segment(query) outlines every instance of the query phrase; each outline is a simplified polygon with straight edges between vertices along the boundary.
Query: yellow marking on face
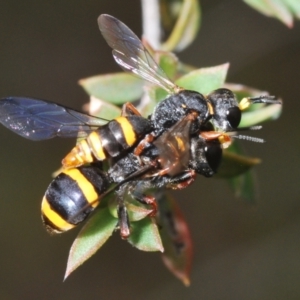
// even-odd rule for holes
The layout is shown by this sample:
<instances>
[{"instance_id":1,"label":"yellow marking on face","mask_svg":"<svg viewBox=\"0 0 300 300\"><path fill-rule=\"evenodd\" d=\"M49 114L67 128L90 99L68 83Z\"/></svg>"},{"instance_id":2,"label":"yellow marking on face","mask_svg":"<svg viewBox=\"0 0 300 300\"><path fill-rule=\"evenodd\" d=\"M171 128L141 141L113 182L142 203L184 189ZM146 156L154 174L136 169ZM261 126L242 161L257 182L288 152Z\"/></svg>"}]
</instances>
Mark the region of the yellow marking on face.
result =
<instances>
[{"instance_id":1,"label":"yellow marking on face","mask_svg":"<svg viewBox=\"0 0 300 300\"><path fill-rule=\"evenodd\" d=\"M102 160L106 159L105 153L104 153L101 141L101 138L99 134L98 133L94 131L88 137L89 144L91 147L94 154L98 160Z\"/></svg>"},{"instance_id":2,"label":"yellow marking on face","mask_svg":"<svg viewBox=\"0 0 300 300\"><path fill-rule=\"evenodd\" d=\"M223 149L224 149L228 148L231 144L232 142L230 137L226 134L221 134L223 135L220 135L218 139L220 143L221 144Z\"/></svg>"},{"instance_id":3,"label":"yellow marking on face","mask_svg":"<svg viewBox=\"0 0 300 300\"><path fill-rule=\"evenodd\" d=\"M97 193L96 192L94 187L91 182L89 182L87 178L77 169L68 169L63 171L63 173L64 173L73 179L78 185L80 189L89 203L90 203L92 207L96 207L98 204L97 199L99 198Z\"/></svg>"},{"instance_id":4,"label":"yellow marking on face","mask_svg":"<svg viewBox=\"0 0 300 300\"><path fill-rule=\"evenodd\" d=\"M69 223L65 220L56 212L52 209L47 199L44 197L42 201L42 208L41 208L43 215L45 215L58 229L62 231L66 231L71 229L75 227L75 225Z\"/></svg>"},{"instance_id":5,"label":"yellow marking on face","mask_svg":"<svg viewBox=\"0 0 300 300\"><path fill-rule=\"evenodd\" d=\"M136 138L134 130L132 126L128 120L127 118L123 117L119 117L115 119L121 126L126 142L128 146L132 146L136 141Z\"/></svg>"},{"instance_id":6,"label":"yellow marking on face","mask_svg":"<svg viewBox=\"0 0 300 300\"><path fill-rule=\"evenodd\" d=\"M246 97L244 98L240 101L239 106L240 110L244 110L250 106L251 102L249 98Z\"/></svg>"}]
</instances>

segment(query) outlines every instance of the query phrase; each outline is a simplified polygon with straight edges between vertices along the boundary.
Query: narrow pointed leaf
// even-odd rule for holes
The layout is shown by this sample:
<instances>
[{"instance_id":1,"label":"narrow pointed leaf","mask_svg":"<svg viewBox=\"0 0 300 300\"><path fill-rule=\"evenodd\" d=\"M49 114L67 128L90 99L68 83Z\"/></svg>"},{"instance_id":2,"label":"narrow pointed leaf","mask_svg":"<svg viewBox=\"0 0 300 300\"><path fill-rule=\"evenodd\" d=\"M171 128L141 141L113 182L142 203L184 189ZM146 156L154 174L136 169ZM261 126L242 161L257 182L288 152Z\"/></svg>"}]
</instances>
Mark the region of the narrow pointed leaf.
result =
<instances>
[{"instance_id":1,"label":"narrow pointed leaf","mask_svg":"<svg viewBox=\"0 0 300 300\"><path fill-rule=\"evenodd\" d=\"M126 207L130 222L134 222L142 220L142 219L148 217L150 213L151 215L152 210L146 207L146 205L140 203L136 201L135 200L136 204L128 203L127 201L126 206ZM108 204L108 208L111 214L114 218L118 218L117 209L118 203L116 198L112 197L109 201Z\"/></svg>"},{"instance_id":2,"label":"narrow pointed leaf","mask_svg":"<svg viewBox=\"0 0 300 300\"><path fill-rule=\"evenodd\" d=\"M131 102L136 100L140 98L143 92L143 86L144 82L139 78L127 73L121 72L119 73L100 75L91 77L79 80L79 83L85 90L89 95L106 101L115 104L122 104L126 102Z\"/></svg>"},{"instance_id":3,"label":"narrow pointed leaf","mask_svg":"<svg viewBox=\"0 0 300 300\"><path fill-rule=\"evenodd\" d=\"M263 91L246 85L235 83L230 83L226 82L224 85L224 87L229 89L234 92L234 93L240 101L241 100L245 97L253 97L263 95L268 95L270 94L266 91ZM251 106L248 108L252 108L256 109L260 106L256 104L256 105Z\"/></svg>"},{"instance_id":4,"label":"narrow pointed leaf","mask_svg":"<svg viewBox=\"0 0 300 300\"><path fill-rule=\"evenodd\" d=\"M176 81L176 84L187 89L196 91L205 94L207 94L214 90L223 86L226 77L229 64L228 63L213 67L197 69L183 76Z\"/></svg>"},{"instance_id":5,"label":"narrow pointed leaf","mask_svg":"<svg viewBox=\"0 0 300 300\"><path fill-rule=\"evenodd\" d=\"M254 177L254 172L250 168L261 161L258 159L245 157L241 148L236 141L227 149L228 154L225 154L225 166L231 165L227 170L227 175L231 173L232 176L228 179L229 184L231 188L234 192L237 197L240 197L251 203L254 203L256 198L256 189L257 191L256 183ZM222 171L222 163L220 169L220 175L225 174L225 171ZM232 161L232 157L239 158L236 160ZM242 170L244 164L244 168L243 172L238 172ZM240 167L238 162L241 158ZM235 173L238 176L234 176ZM227 164L226 159L228 159Z\"/></svg>"},{"instance_id":6,"label":"narrow pointed leaf","mask_svg":"<svg viewBox=\"0 0 300 300\"><path fill-rule=\"evenodd\" d=\"M236 197L242 198L243 199L250 203L254 203L256 198L257 192L257 188L255 188L256 185L253 170L250 170L239 176L232 178L229 179L229 184L231 188L234 192Z\"/></svg>"},{"instance_id":7,"label":"narrow pointed leaf","mask_svg":"<svg viewBox=\"0 0 300 300\"><path fill-rule=\"evenodd\" d=\"M107 119L105 120L109 121L121 115L121 109L118 107L112 104L99 99L93 96L90 97L90 101L85 107L85 109L88 110L89 114L90 114L97 117Z\"/></svg>"},{"instance_id":8,"label":"narrow pointed leaf","mask_svg":"<svg viewBox=\"0 0 300 300\"><path fill-rule=\"evenodd\" d=\"M277 104L274 104L266 106L259 108L261 109L254 110L256 111L243 112L241 121L239 127L246 127L256 125L270 120L274 120L278 118L281 114L282 110L282 105Z\"/></svg>"},{"instance_id":9,"label":"narrow pointed leaf","mask_svg":"<svg viewBox=\"0 0 300 300\"><path fill-rule=\"evenodd\" d=\"M160 224L161 229L160 231L165 251L162 255L163 262L170 271L172 273L187 286L190 284L190 274L192 262L192 258L193 248L190 233L186 222L179 207L174 199L170 195L168 192L155 197L159 200L159 205L158 224Z\"/></svg>"},{"instance_id":10,"label":"narrow pointed leaf","mask_svg":"<svg viewBox=\"0 0 300 300\"><path fill-rule=\"evenodd\" d=\"M263 14L267 16L274 17L278 19L282 22L287 26L291 28L293 25L293 15L294 13L297 17L297 12L295 11L299 7L294 3L298 0L292 0L288 1L284 0L270 0L266 1L256 0L244 0L246 3Z\"/></svg>"},{"instance_id":11,"label":"narrow pointed leaf","mask_svg":"<svg viewBox=\"0 0 300 300\"><path fill-rule=\"evenodd\" d=\"M284 0L284 1L289 8L290 10L294 15L296 17L299 19L300 19L300 1L296 0Z\"/></svg>"},{"instance_id":12,"label":"narrow pointed leaf","mask_svg":"<svg viewBox=\"0 0 300 300\"><path fill-rule=\"evenodd\" d=\"M282 105L276 104L273 105L261 104L250 105L250 106L247 110L242 112L242 118L239 127L247 127L263 123L264 122L277 119L281 115L282 109ZM263 95L269 95L269 92L263 91L239 84L227 83L223 86L233 91L239 100L241 100L245 97L255 97Z\"/></svg>"},{"instance_id":13,"label":"narrow pointed leaf","mask_svg":"<svg viewBox=\"0 0 300 300\"><path fill-rule=\"evenodd\" d=\"M181 8L178 15L176 23L167 41L162 44L161 49L167 51L174 51L172 50L180 51L184 49L193 42L198 32L200 25L201 14L198 0L184 0ZM171 1L169 5L172 5Z\"/></svg>"},{"instance_id":14,"label":"narrow pointed leaf","mask_svg":"<svg viewBox=\"0 0 300 300\"><path fill-rule=\"evenodd\" d=\"M164 250L158 229L156 223L154 219L149 217L146 217L140 221L131 223L131 234L129 238L128 237L128 242L138 249L144 251L152 252L153 251L158 251L163 252Z\"/></svg>"},{"instance_id":15,"label":"narrow pointed leaf","mask_svg":"<svg viewBox=\"0 0 300 300\"><path fill-rule=\"evenodd\" d=\"M134 222L139 221L149 216L149 213L150 215L152 211L151 209L147 209L144 205L134 205L129 203L129 204L126 205L127 208L130 221Z\"/></svg>"},{"instance_id":16,"label":"narrow pointed leaf","mask_svg":"<svg viewBox=\"0 0 300 300\"><path fill-rule=\"evenodd\" d=\"M65 279L77 268L93 255L97 250L103 246L103 245L112 234L119 220L115 218L110 214L108 207L98 210L92 217L91 216L76 238L71 247L67 264L67 267L65 275Z\"/></svg>"},{"instance_id":17,"label":"narrow pointed leaf","mask_svg":"<svg viewBox=\"0 0 300 300\"><path fill-rule=\"evenodd\" d=\"M221 164L215 177L222 178L228 178L237 176L242 174L247 171L252 167L260 163L262 161L258 158L255 158L249 157L239 154L227 151L223 151L223 156Z\"/></svg>"}]
</instances>

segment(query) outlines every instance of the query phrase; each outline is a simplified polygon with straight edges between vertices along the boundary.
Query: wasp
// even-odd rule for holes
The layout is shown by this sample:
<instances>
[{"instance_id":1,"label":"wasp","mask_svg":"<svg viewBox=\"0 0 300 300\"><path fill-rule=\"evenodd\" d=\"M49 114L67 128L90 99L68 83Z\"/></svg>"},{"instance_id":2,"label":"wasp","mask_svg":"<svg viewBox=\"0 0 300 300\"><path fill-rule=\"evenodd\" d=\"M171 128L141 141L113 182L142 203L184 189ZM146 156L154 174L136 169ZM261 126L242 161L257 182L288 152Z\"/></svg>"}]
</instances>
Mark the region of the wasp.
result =
<instances>
[{"instance_id":1,"label":"wasp","mask_svg":"<svg viewBox=\"0 0 300 300\"><path fill-rule=\"evenodd\" d=\"M263 96L252 98L244 98L239 104L232 91L222 88L205 95L179 87L172 82L154 60L139 38L121 21L109 15L100 15L98 22L101 33L111 48L115 61L124 69L166 90L169 96L158 104L149 118L144 118L132 104L124 104L121 116L105 124L104 120L49 101L22 97L8 97L0 100L0 122L9 129L25 138L32 140L43 140L55 137L83 137L62 161L64 171L56 177L48 188L42 202L42 217L47 228L52 232L63 232L72 228L84 220L99 203L100 199L110 191L109 187L113 183L118 184L114 190L119 200L118 211L120 222L121 236L126 238L130 232L124 197L129 192L135 200L151 205L153 211L152 216L156 214L156 202L153 197L144 195L144 191L150 188L161 187L183 189L193 182L197 173L209 177L216 172L222 156L222 147L232 141L227 133L235 131L240 123L242 110L255 103L281 103L270 96ZM110 161L108 172L104 172L101 162Z\"/></svg>"}]
</instances>

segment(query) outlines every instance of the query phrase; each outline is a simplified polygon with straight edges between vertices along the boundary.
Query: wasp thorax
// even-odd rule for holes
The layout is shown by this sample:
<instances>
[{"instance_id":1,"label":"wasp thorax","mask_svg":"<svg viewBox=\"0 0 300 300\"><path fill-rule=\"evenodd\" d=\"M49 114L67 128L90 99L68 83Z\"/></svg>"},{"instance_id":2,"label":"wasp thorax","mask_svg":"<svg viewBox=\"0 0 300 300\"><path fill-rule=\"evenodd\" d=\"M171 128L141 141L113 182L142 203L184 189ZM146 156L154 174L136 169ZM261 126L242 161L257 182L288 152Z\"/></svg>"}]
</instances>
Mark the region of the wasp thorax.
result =
<instances>
[{"instance_id":1,"label":"wasp thorax","mask_svg":"<svg viewBox=\"0 0 300 300\"><path fill-rule=\"evenodd\" d=\"M152 115L151 116L151 120L155 129L155 130L158 135L178 122L183 118L193 112L197 114L197 118L195 118L190 129L190 133L193 134L199 131L202 124L206 122L209 115L209 109L205 97L201 94L197 92L187 90L183 90L177 94L171 95L162 101L156 106Z\"/></svg>"}]
</instances>

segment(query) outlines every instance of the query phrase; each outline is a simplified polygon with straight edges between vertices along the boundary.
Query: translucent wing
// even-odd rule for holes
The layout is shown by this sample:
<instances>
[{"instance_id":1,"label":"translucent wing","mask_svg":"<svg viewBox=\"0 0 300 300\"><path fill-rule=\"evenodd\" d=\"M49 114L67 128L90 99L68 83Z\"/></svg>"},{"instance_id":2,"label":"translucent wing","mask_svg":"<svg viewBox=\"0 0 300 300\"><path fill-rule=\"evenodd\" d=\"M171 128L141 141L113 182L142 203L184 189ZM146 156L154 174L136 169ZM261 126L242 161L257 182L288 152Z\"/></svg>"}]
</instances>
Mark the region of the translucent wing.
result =
<instances>
[{"instance_id":1,"label":"translucent wing","mask_svg":"<svg viewBox=\"0 0 300 300\"><path fill-rule=\"evenodd\" d=\"M108 122L106 120L90 116L51 102L36 99L21 97L9 97L0 100L0 122L9 129L25 138L35 141L49 139L55 137L84 137L89 132Z\"/></svg>"},{"instance_id":2,"label":"translucent wing","mask_svg":"<svg viewBox=\"0 0 300 300\"><path fill-rule=\"evenodd\" d=\"M158 86L164 89L171 94L178 92L178 87L170 81L163 71L156 63L150 54L136 35L123 23L110 15L103 14L98 17L98 24L101 32L108 44L113 50L113 56L116 61L125 71L129 71Z\"/></svg>"},{"instance_id":3,"label":"translucent wing","mask_svg":"<svg viewBox=\"0 0 300 300\"><path fill-rule=\"evenodd\" d=\"M168 174L174 176L185 170L187 168L190 157L190 134L191 120L189 115L182 119L174 125L167 131L166 131L152 143L157 147L159 154L160 165L165 169L169 169Z\"/></svg>"}]
</instances>

